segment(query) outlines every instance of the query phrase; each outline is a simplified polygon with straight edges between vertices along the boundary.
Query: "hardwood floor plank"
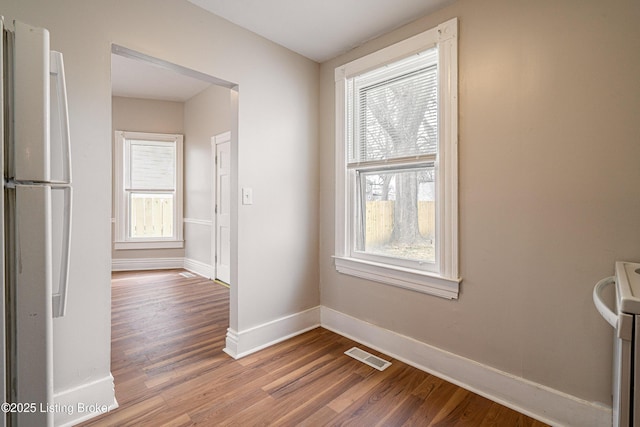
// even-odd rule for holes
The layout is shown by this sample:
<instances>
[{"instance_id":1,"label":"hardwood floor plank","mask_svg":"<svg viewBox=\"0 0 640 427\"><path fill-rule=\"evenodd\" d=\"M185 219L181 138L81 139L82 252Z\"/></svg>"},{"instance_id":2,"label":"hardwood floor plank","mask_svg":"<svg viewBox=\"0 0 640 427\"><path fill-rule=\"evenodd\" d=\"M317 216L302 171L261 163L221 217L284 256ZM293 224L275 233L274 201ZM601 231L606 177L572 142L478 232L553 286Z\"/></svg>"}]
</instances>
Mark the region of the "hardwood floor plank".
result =
<instances>
[{"instance_id":1,"label":"hardwood floor plank","mask_svg":"<svg viewBox=\"0 0 640 427\"><path fill-rule=\"evenodd\" d=\"M311 399L304 393L296 393L295 396L302 396L302 404L296 406L286 411L284 416L273 420L273 425L286 425L297 426L323 408L329 402L338 396L348 392L354 385L362 381L362 377L355 373L352 373L337 381L329 379L315 386L324 391L316 395ZM289 402L286 404L281 405L285 408L290 407Z\"/></svg>"},{"instance_id":2,"label":"hardwood floor plank","mask_svg":"<svg viewBox=\"0 0 640 427\"><path fill-rule=\"evenodd\" d=\"M324 406L304 420L300 421L299 427L315 427L320 426L327 425L327 421L336 417L337 413L331 409L327 406Z\"/></svg>"},{"instance_id":3,"label":"hardwood floor plank","mask_svg":"<svg viewBox=\"0 0 640 427\"><path fill-rule=\"evenodd\" d=\"M280 399L294 393L303 392L310 389L324 390L322 383L326 382L327 378L334 379L341 379L353 373L357 375L354 371L355 366L358 362L345 357L338 357L327 354L326 358L319 359L315 362L310 363L296 372L293 376L284 377L284 384L279 378L277 383L281 383L276 388L269 385L262 388L276 398ZM358 376L362 381L362 376Z\"/></svg>"},{"instance_id":4,"label":"hardwood floor plank","mask_svg":"<svg viewBox=\"0 0 640 427\"><path fill-rule=\"evenodd\" d=\"M370 375L362 380L363 381L351 388L350 393L346 393L329 402L327 406L337 413L342 413L345 409L364 396L370 393L373 388L379 385L380 382L395 374L395 369L388 369L374 375ZM374 374L374 370L370 369L370 373Z\"/></svg>"},{"instance_id":5,"label":"hardwood floor plank","mask_svg":"<svg viewBox=\"0 0 640 427\"><path fill-rule=\"evenodd\" d=\"M481 427L500 427L504 426L525 427L542 427L547 425L526 416L511 409L503 406L497 403L492 403L485 417L479 425Z\"/></svg>"},{"instance_id":6,"label":"hardwood floor plank","mask_svg":"<svg viewBox=\"0 0 640 427\"><path fill-rule=\"evenodd\" d=\"M229 426L264 426L269 425L269 421L270 417L266 414L270 414L275 404L274 399L267 394L263 399L251 405L247 405L240 409L238 413L224 420L216 420L217 425L226 427Z\"/></svg>"},{"instance_id":7,"label":"hardwood floor plank","mask_svg":"<svg viewBox=\"0 0 640 427\"><path fill-rule=\"evenodd\" d=\"M418 389L414 394L423 399L423 405L403 424L406 426L412 426L417 425L426 426L430 425L437 415L458 390L463 390L454 385L431 375Z\"/></svg>"},{"instance_id":8,"label":"hardwood floor plank","mask_svg":"<svg viewBox=\"0 0 640 427\"><path fill-rule=\"evenodd\" d=\"M433 419L429 425L431 426L448 425L449 421L449 416L453 411L457 409L463 400L468 396L469 392L466 390L460 388L456 388L456 389L450 399L449 399L441 406Z\"/></svg>"},{"instance_id":9,"label":"hardwood floor plank","mask_svg":"<svg viewBox=\"0 0 640 427\"><path fill-rule=\"evenodd\" d=\"M478 395L470 392L465 397L463 401L447 415L448 424L445 425L461 426L472 425L476 426L480 424L486 415L490 407L490 406L486 404L486 400Z\"/></svg>"},{"instance_id":10,"label":"hardwood floor plank","mask_svg":"<svg viewBox=\"0 0 640 427\"><path fill-rule=\"evenodd\" d=\"M204 384L197 389L189 390L182 395L167 400L168 404L189 413L195 421L201 418L209 418L209 413L219 411L224 412L225 408L232 404L241 409L252 405L269 396L269 395L260 388L269 374L260 369L244 370L238 375L222 378L218 377L210 380L208 384ZM235 413L219 415L225 419L240 411L234 410ZM172 389L168 391L172 394L176 391Z\"/></svg>"},{"instance_id":11,"label":"hardwood floor plank","mask_svg":"<svg viewBox=\"0 0 640 427\"><path fill-rule=\"evenodd\" d=\"M232 395L225 399L216 399L201 405L193 410L191 417L195 424L207 426L218 425L226 422L231 419L246 408L254 405L269 398L268 394L259 389L253 388L251 390L247 390L242 394L242 398L234 398Z\"/></svg>"},{"instance_id":12,"label":"hardwood floor plank","mask_svg":"<svg viewBox=\"0 0 640 427\"><path fill-rule=\"evenodd\" d=\"M393 363L387 370L393 369L394 373L389 377L383 380L368 393L346 408L338 418L331 421L332 425L341 425L346 424L372 426L385 419L388 413L392 411L406 399L411 396L411 392L415 386L414 376L428 375L416 369L400 363Z\"/></svg>"},{"instance_id":13,"label":"hardwood floor plank","mask_svg":"<svg viewBox=\"0 0 640 427\"><path fill-rule=\"evenodd\" d=\"M161 424L161 427L184 427L193 425L193 423L190 417L186 414L180 414L179 416L172 420Z\"/></svg>"},{"instance_id":14,"label":"hardwood floor plank","mask_svg":"<svg viewBox=\"0 0 640 427\"><path fill-rule=\"evenodd\" d=\"M401 426L419 409L423 402L423 401L414 395L409 395L395 408L382 420L375 424L378 426L383 426L394 425Z\"/></svg>"},{"instance_id":15,"label":"hardwood floor plank","mask_svg":"<svg viewBox=\"0 0 640 427\"><path fill-rule=\"evenodd\" d=\"M540 427L541 423L456 386L322 328L315 329L236 361L223 352L228 324L229 289L201 277L185 278L179 274L182 270L119 272L112 275L112 369L119 408L80 425L85 426L164 426L169 427L204 426L305 426L310 427L347 425L362 426L405 426ZM343 353L355 345L393 363L382 373L348 356Z\"/></svg>"}]
</instances>

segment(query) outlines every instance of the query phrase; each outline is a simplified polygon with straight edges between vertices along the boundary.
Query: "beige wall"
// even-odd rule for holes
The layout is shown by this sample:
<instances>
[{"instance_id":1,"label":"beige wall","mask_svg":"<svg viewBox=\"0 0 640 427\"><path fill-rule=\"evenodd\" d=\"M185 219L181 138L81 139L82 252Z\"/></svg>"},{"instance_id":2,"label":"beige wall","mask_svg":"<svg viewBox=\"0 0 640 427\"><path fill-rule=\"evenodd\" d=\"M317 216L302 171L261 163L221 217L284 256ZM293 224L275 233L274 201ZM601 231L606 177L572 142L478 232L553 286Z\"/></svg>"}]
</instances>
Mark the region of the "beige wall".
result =
<instances>
[{"instance_id":1,"label":"beige wall","mask_svg":"<svg viewBox=\"0 0 640 427\"><path fill-rule=\"evenodd\" d=\"M185 166L184 175L185 203L184 208L185 258L211 265L211 229L214 219L211 212L212 200L212 182L215 171L212 164L211 145L211 137L230 130L231 122L231 116L230 89L213 85L188 100L185 104L184 113L185 138ZM208 221L209 225L199 222L190 221Z\"/></svg>"},{"instance_id":2,"label":"beige wall","mask_svg":"<svg viewBox=\"0 0 640 427\"><path fill-rule=\"evenodd\" d=\"M117 130L157 133L168 133L183 134L185 130L184 118L185 104L182 102L168 101L122 97L114 96L112 99L112 129Z\"/></svg>"},{"instance_id":3,"label":"beige wall","mask_svg":"<svg viewBox=\"0 0 640 427\"><path fill-rule=\"evenodd\" d=\"M487 1L459 0L454 4L326 63L321 66L321 245L320 270L322 305L537 383L592 401L610 404L612 330L598 315L591 300L592 288L598 279L612 274L615 260L640 261L640 84L640 3L634 0ZM331 258L334 246L334 77L334 67L425 30L453 17L459 17L459 168L461 294L458 301L450 301L337 274Z\"/></svg>"},{"instance_id":4,"label":"beige wall","mask_svg":"<svg viewBox=\"0 0 640 427\"><path fill-rule=\"evenodd\" d=\"M112 97L112 131L123 131L176 134L184 134L184 115L185 103L179 102L121 97ZM112 244L112 259L136 259L184 257L185 249L124 250L114 250ZM115 203L112 203L112 218L115 218ZM112 243L115 230L115 224L112 224Z\"/></svg>"}]
</instances>

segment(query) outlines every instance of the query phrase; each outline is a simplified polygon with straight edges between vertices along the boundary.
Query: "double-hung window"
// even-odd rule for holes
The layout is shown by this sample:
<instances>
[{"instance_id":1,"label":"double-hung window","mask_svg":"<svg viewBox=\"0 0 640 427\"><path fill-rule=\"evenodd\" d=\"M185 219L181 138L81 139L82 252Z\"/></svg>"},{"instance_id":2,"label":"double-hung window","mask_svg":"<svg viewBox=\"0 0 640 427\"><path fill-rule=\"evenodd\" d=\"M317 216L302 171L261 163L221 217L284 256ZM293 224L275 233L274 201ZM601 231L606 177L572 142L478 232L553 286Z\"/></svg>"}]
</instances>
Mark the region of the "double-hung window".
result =
<instances>
[{"instance_id":1,"label":"double-hung window","mask_svg":"<svg viewBox=\"0 0 640 427\"><path fill-rule=\"evenodd\" d=\"M115 183L116 193L115 197L116 209L116 236L115 249L183 248L182 223L182 174L183 136L174 134L160 134L116 131L116 176Z\"/></svg>"},{"instance_id":2,"label":"double-hung window","mask_svg":"<svg viewBox=\"0 0 640 427\"><path fill-rule=\"evenodd\" d=\"M344 65L336 69L336 267L339 272L448 298L457 298L459 285L457 235L457 20L453 19L433 29Z\"/></svg>"}]
</instances>

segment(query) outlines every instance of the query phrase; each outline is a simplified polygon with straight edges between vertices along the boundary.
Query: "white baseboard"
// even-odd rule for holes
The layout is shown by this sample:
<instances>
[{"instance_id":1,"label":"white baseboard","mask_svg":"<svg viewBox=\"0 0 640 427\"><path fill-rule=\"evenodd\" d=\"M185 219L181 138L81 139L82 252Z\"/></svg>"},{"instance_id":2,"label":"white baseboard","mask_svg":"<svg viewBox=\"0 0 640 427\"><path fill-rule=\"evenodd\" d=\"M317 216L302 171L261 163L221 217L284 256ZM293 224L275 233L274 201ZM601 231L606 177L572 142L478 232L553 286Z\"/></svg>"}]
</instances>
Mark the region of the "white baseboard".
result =
<instances>
[{"instance_id":1,"label":"white baseboard","mask_svg":"<svg viewBox=\"0 0 640 427\"><path fill-rule=\"evenodd\" d=\"M291 315L280 318L242 331L236 331L229 328L227 332L225 352L235 359L238 359L270 346L298 335L320 326L320 307L316 307Z\"/></svg>"},{"instance_id":2,"label":"white baseboard","mask_svg":"<svg viewBox=\"0 0 640 427\"><path fill-rule=\"evenodd\" d=\"M175 257L173 258L135 258L127 259L123 258L117 259L112 259L112 271L129 271L144 270L167 269L184 268L184 257Z\"/></svg>"},{"instance_id":3,"label":"white baseboard","mask_svg":"<svg viewBox=\"0 0 640 427\"><path fill-rule=\"evenodd\" d=\"M118 404L115 398L114 385L114 378L110 373L107 377L56 393L54 397L54 425L60 427L72 426L100 415L106 412L117 408Z\"/></svg>"},{"instance_id":4,"label":"white baseboard","mask_svg":"<svg viewBox=\"0 0 640 427\"><path fill-rule=\"evenodd\" d=\"M546 423L555 426L595 427L610 426L612 421L611 408L596 403L588 402L551 388L541 385L482 364L355 318L323 306L321 310L321 326L422 370L430 373L466 389Z\"/></svg>"},{"instance_id":5,"label":"white baseboard","mask_svg":"<svg viewBox=\"0 0 640 427\"><path fill-rule=\"evenodd\" d=\"M214 270L211 265L192 259L180 257L172 258L146 258L124 259L112 259L112 271L126 271L149 270L157 270L183 268L206 278L213 278Z\"/></svg>"},{"instance_id":6,"label":"white baseboard","mask_svg":"<svg viewBox=\"0 0 640 427\"><path fill-rule=\"evenodd\" d=\"M214 274L214 270L212 266L208 264L195 260L184 257L183 268L206 278L213 279Z\"/></svg>"}]
</instances>

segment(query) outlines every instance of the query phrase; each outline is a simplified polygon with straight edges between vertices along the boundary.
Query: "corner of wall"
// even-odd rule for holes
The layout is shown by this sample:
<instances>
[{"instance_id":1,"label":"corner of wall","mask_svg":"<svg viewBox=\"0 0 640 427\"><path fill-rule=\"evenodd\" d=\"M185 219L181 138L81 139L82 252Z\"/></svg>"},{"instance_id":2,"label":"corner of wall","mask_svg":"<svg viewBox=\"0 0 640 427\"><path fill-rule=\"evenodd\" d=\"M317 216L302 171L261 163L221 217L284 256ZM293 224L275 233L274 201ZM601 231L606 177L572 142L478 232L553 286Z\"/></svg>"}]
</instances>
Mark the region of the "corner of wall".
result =
<instances>
[{"instance_id":1,"label":"corner of wall","mask_svg":"<svg viewBox=\"0 0 640 427\"><path fill-rule=\"evenodd\" d=\"M243 357L316 328L320 326L320 306L287 316L250 328L240 331L236 331L229 328L227 334L225 352L235 359L239 359Z\"/></svg>"}]
</instances>

